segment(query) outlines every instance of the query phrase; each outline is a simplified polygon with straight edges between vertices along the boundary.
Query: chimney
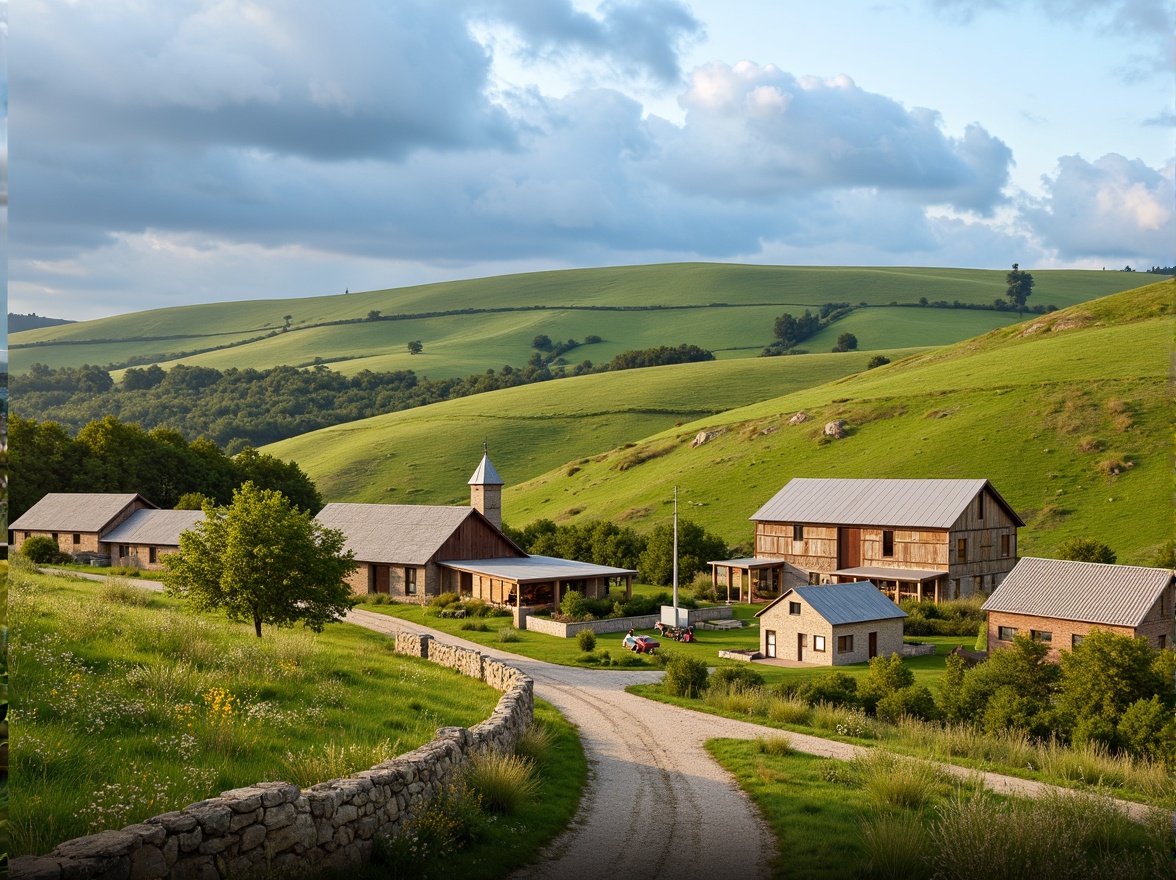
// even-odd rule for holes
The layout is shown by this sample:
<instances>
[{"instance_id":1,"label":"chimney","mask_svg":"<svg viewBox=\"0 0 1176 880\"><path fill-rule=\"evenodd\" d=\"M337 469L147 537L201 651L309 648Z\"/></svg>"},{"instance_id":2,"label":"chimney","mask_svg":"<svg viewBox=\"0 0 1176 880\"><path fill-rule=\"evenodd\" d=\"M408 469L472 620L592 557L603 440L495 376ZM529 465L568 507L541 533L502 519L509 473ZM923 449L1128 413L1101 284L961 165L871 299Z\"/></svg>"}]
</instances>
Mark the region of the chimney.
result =
<instances>
[{"instance_id":1,"label":"chimney","mask_svg":"<svg viewBox=\"0 0 1176 880\"><path fill-rule=\"evenodd\" d=\"M488 452L484 443L484 454L478 467L470 479L470 504L487 518L498 530L502 529L501 496L503 481L488 457Z\"/></svg>"}]
</instances>

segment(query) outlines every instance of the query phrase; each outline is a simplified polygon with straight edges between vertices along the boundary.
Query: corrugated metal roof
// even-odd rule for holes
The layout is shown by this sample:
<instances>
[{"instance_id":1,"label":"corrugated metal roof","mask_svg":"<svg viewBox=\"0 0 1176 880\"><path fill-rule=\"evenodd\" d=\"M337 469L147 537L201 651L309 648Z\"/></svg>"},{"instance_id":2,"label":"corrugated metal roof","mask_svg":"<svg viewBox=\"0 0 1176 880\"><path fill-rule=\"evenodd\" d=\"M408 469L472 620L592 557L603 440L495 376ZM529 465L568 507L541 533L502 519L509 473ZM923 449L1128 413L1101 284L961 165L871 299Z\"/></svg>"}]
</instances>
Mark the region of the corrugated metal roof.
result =
<instances>
[{"instance_id":1,"label":"corrugated metal roof","mask_svg":"<svg viewBox=\"0 0 1176 880\"><path fill-rule=\"evenodd\" d=\"M946 576L949 572L937 570L929 570L909 569L875 566L864 566L852 568L842 569L832 572L833 575L841 575L865 578L869 580L877 579L884 580L927 581Z\"/></svg>"},{"instance_id":2,"label":"corrugated metal roof","mask_svg":"<svg viewBox=\"0 0 1176 880\"><path fill-rule=\"evenodd\" d=\"M484 454L482 459L469 481L469 485L504 485L504 482L488 458L488 454Z\"/></svg>"},{"instance_id":3,"label":"corrugated metal roof","mask_svg":"<svg viewBox=\"0 0 1176 880\"><path fill-rule=\"evenodd\" d=\"M205 517L202 510L180 510L146 509L136 511L132 516L103 537L105 543L115 543L169 546L179 546L179 534L192 528Z\"/></svg>"},{"instance_id":4,"label":"corrugated metal roof","mask_svg":"<svg viewBox=\"0 0 1176 880\"><path fill-rule=\"evenodd\" d=\"M757 618L774 606L795 595L810 606L815 612L832 625L855 623L907 617L906 613L868 581L854 583L796 587L787 591L765 608L756 613Z\"/></svg>"},{"instance_id":5,"label":"corrugated metal roof","mask_svg":"<svg viewBox=\"0 0 1176 880\"><path fill-rule=\"evenodd\" d=\"M1021 614L1099 624L1127 626L1138 626L1174 576L1173 570L1145 567L1023 557L982 606L982 610Z\"/></svg>"},{"instance_id":6,"label":"corrugated metal roof","mask_svg":"<svg viewBox=\"0 0 1176 880\"><path fill-rule=\"evenodd\" d=\"M777 558L767 558L752 557L726 560L707 561L707 565L714 565L737 568L757 569L779 567L796 567L785 560Z\"/></svg>"},{"instance_id":7,"label":"corrugated metal roof","mask_svg":"<svg viewBox=\"0 0 1176 880\"><path fill-rule=\"evenodd\" d=\"M985 479L838 479L794 478L749 519L763 521L860 526L883 526L901 528L950 528L985 486L1019 525L1025 524Z\"/></svg>"},{"instance_id":8,"label":"corrugated metal roof","mask_svg":"<svg viewBox=\"0 0 1176 880\"><path fill-rule=\"evenodd\" d=\"M99 532L137 498L153 509L157 506L135 493L118 494L110 493L48 493L8 527L12 530L25 530L71 532Z\"/></svg>"},{"instance_id":9,"label":"corrugated metal roof","mask_svg":"<svg viewBox=\"0 0 1176 880\"><path fill-rule=\"evenodd\" d=\"M341 530L346 536L345 549L353 551L356 561L386 564L424 565L474 510L468 506L454 507L442 506L342 503L329 503L314 517L324 525Z\"/></svg>"},{"instance_id":10,"label":"corrugated metal roof","mask_svg":"<svg viewBox=\"0 0 1176 880\"><path fill-rule=\"evenodd\" d=\"M519 582L576 579L592 577L607 577L627 575L635 575L637 571L545 556L532 556L523 558L497 558L477 560L449 561L442 563L443 567L474 572L488 576Z\"/></svg>"}]
</instances>

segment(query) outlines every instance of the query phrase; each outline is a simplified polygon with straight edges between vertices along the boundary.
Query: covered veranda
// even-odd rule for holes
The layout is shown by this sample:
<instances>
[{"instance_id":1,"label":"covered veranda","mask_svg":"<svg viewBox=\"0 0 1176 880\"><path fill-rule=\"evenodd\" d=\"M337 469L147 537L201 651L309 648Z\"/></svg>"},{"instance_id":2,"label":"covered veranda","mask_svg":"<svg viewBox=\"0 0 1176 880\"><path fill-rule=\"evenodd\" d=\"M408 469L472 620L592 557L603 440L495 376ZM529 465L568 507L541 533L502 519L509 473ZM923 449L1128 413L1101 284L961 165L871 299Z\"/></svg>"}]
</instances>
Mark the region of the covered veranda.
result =
<instances>
[{"instance_id":1,"label":"covered veranda","mask_svg":"<svg viewBox=\"0 0 1176 880\"><path fill-rule=\"evenodd\" d=\"M946 587L947 571L904 569L874 566L864 566L836 570L830 574L839 583L847 583L860 581L869 581L897 604L901 600L922 601L929 598L938 603L943 598L947 598Z\"/></svg>"},{"instance_id":2,"label":"covered veranda","mask_svg":"<svg viewBox=\"0 0 1176 880\"><path fill-rule=\"evenodd\" d=\"M784 560L752 557L708 562L712 569L712 583L720 600L755 603L758 593L766 593L773 597L778 596L782 587L796 585L787 581L788 569L796 569ZM799 583L808 583L803 577Z\"/></svg>"},{"instance_id":3,"label":"covered veranda","mask_svg":"<svg viewBox=\"0 0 1176 880\"><path fill-rule=\"evenodd\" d=\"M532 556L520 558L497 558L440 562L442 567L460 575L461 595L476 598L498 607L526 608L557 607L568 590L576 590L589 599L614 598L624 601L631 599L633 580L637 571L545 556Z\"/></svg>"}]
</instances>

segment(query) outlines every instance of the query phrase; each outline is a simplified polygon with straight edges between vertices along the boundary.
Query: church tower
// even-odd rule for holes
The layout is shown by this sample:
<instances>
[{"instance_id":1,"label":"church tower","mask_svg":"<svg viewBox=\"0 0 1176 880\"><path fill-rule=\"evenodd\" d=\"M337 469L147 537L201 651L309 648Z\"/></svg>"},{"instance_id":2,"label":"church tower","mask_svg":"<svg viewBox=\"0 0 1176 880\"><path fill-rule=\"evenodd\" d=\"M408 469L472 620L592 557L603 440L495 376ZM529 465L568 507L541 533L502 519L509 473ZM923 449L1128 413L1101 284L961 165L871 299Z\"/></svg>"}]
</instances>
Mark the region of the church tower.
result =
<instances>
[{"instance_id":1,"label":"church tower","mask_svg":"<svg viewBox=\"0 0 1176 880\"><path fill-rule=\"evenodd\" d=\"M484 454L479 465L469 481L470 489L470 504L487 518L497 529L502 529L501 497L503 482L501 478L488 457L488 452L484 443Z\"/></svg>"}]
</instances>

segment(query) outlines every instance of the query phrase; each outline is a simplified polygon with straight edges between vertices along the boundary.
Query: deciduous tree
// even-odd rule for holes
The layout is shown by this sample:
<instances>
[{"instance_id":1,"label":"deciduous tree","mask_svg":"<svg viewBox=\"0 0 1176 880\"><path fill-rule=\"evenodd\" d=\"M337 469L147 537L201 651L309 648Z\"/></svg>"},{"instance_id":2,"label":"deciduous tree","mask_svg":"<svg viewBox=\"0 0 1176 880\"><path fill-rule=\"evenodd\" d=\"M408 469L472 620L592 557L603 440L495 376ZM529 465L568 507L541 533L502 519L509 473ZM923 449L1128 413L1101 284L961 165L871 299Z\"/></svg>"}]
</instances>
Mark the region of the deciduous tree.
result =
<instances>
[{"instance_id":1,"label":"deciduous tree","mask_svg":"<svg viewBox=\"0 0 1176 880\"><path fill-rule=\"evenodd\" d=\"M180 552L163 556L164 582L169 593L183 597L192 607L202 611L223 609L232 620L252 622L258 639L262 634L262 625L290 626L299 621L318 633L326 623L339 620L352 606L350 587L342 580L356 568L351 551L344 551L344 534L321 525L306 511L296 509L280 492L259 489L250 482L238 489L227 507L204 506L205 520L180 536Z\"/></svg>"},{"instance_id":2,"label":"deciduous tree","mask_svg":"<svg viewBox=\"0 0 1176 880\"><path fill-rule=\"evenodd\" d=\"M1027 299L1031 295L1034 284L1033 276L1028 272L1019 270L1018 264L1014 263L1011 270L1006 276L1007 289L1006 296L1010 303L1018 309L1019 316L1023 316L1023 313Z\"/></svg>"},{"instance_id":3,"label":"deciduous tree","mask_svg":"<svg viewBox=\"0 0 1176 880\"><path fill-rule=\"evenodd\" d=\"M1055 558L1066 560L1110 564L1115 564L1118 555L1107 545L1091 538L1076 538L1061 542L1055 550Z\"/></svg>"}]
</instances>

